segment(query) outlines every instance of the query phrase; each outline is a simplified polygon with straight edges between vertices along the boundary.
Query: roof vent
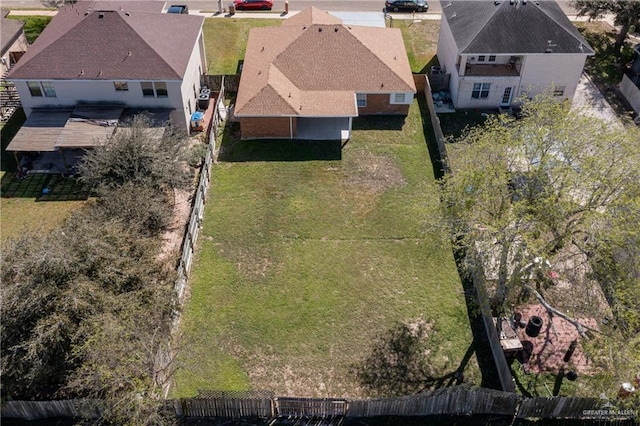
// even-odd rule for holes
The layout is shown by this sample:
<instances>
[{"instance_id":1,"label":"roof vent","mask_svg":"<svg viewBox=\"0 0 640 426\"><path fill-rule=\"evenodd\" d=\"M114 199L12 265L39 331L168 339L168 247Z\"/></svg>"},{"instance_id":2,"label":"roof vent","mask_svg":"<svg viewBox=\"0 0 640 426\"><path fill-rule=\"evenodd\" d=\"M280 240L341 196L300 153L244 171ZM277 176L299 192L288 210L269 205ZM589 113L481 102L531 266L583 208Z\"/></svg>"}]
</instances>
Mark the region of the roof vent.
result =
<instances>
[{"instance_id":1,"label":"roof vent","mask_svg":"<svg viewBox=\"0 0 640 426\"><path fill-rule=\"evenodd\" d=\"M322 32L322 27L319 27L318 30L320 32Z\"/></svg>"},{"instance_id":2,"label":"roof vent","mask_svg":"<svg viewBox=\"0 0 640 426\"><path fill-rule=\"evenodd\" d=\"M100 19L104 18L104 13L99 13L98 18Z\"/></svg>"},{"instance_id":3,"label":"roof vent","mask_svg":"<svg viewBox=\"0 0 640 426\"><path fill-rule=\"evenodd\" d=\"M496 5L497 7L500 3L500 1L496 0L494 2L495 7Z\"/></svg>"},{"instance_id":4,"label":"roof vent","mask_svg":"<svg viewBox=\"0 0 640 426\"><path fill-rule=\"evenodd\" d=\"M89 15L89 12L85 12L84 15L85 16Z\"/></svg>"},{"instance_id":5,"label":"roof vent","mask_svg":"<svg viewBox=\"0 0 640 426\"><path fill-rule=\"evenodd\" d=\"M125 12L125 14L127 17L131 16L129 12Z\"/></svg>"},{"instance_id":6,"label":"roof vent","mask_svg":"<svg viewBox=\"0 0 640 426\"><path fill-rule=\"evenodd\" d=\"M338 28L336 26L334 29L334 32L338 32Z\"/></svg>"}]
</instances>

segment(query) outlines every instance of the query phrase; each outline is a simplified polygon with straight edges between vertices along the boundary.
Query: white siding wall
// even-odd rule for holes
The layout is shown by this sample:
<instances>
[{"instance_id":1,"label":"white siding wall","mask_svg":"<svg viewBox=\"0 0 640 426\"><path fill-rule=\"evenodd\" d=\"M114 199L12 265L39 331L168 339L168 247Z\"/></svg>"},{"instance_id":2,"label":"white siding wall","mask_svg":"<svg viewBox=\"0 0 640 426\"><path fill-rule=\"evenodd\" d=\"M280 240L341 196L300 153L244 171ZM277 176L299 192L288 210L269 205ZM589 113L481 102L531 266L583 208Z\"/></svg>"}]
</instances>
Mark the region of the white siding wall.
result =
<instances>
[{"instance_id":1,"label":"white siding wall","mask_svg":"<svg viewBox=\"0 0 640 426\"><path fill-rule=\"evenodd\" d=\"M2 71L8 71L10 67L10 52L25 52L29 48L29 44L24 33L21 33L11 46L7 48L5 52L2 54L2 58L4 58L4 64L1 64Z\"/></svg>"},{"instance_id":2,"label":"white siding wall","mask_svg":"<svg viewBox=\"0 0 640 426\"><path fill-rule=\"evenodd\" d=\"M522 91L525 91L531 96L541 93L547 88L551 86L566 86L565 93L563 98L572 100L575 94L587 55L536 54L538 55L527 55L521 71L521 77L520 90L516 95L520 95Z\"/></svg>"},{"instance_id":3,"label":"white siding wall","mask_svg":"<svg viewBox=\"0 0 640 426\"><path fill-rule=\"evenodd\" d=\"M627 75L624 75L619 87L620 91L625 98L636 113L636 114L640 114L640 88L637 87Z\"/></svg>"},{"instance_id":4,"label":"white siding wall","mask_svg":"<svg viewBox=\"0 0 640 426\"><path fill-rule=\"evenodd\" d=\"M184 119L184 123L175 123L189 129L190 116L188 102L191 101L192 110L197 105L196 98L193 92L193 85L200 90L200 72L206 73L206 59L204 51L203 37L201 32L193 51L186 69L184 80L166 81L168 96L163 98L149 97L143 96L140 80L128 80L128 91L116 91L112 80L40 80L52 83L56 93L56 97L36 97L31 95L25 80L14 80L27 117L34 108L49 107L73 107L79 103L107 103L120 104L135 108L167 108L176 109Z\"/></svg>"},{"instance_id":5,"label":"white siding wall","mask_svg":"<svg viewBox=\"0 0 640 426\"><path fill-rule=\"evenodd\" d=\"M458 95L458 81L459 77L456 65L458 54L458 50L451 31L446 19L442 19L441 22L437 51L437 55L440 66L444 68L444 72L451 75L450 78L450 85L451 99L455 101Z\"/></svg>"},{"instance_id":6,"label":"white siding wall","mask_svg":"<svg viewBox=\"0 0 640 426\"><path fill-rule=\"evenodd\" d=\"M193 91L194 84L198 93L200 89L201 73L205 75L207 71L206 68L207 64L204 49L204 44L202 32L201 32L198 38L198 42L194 48L186 70L184 79L181 85L182 98L181 102L183 114L185 118L185 122L189 129L190 114L189 105L191 105L191 110L195 112L197 104L197 99Z\"/></svg>"},{"instance_id":7,"label":"white siding wall","mask_svg":"<svg viewBox=\"0 0 640 426\"><path fill-rule=\"evenodd\" d=\"M15 80L15 83L27 116L31 113L33 108L50 107L73 107L79 103L105 103L122 104L128 107L157 108L169 108L182 109L182 96L180 92L181 81L166 81L168 96L161 98L143 96L140 80L128 80L128 91L115 91L114 82L109 80L102 81L96 80L41 80L52 83L56 93L56 97L49 97L43 96L39 97L31 96L26 81Z\"/></svg>"},{"instance_id":8,"label":"white siding wall","mask_svg":"<svg viewBox=\"0 0 640 426\"><path fill-rule=\"evenodd\" d=\"M457 100L454 104L456 108L466 109L471 108L497 108L500 104L506 87L513 87L513 98L517 97L519 93L518 89L519 81L519 77L461 77L459 81L459 88ZM488 98L472 98L474 83L491 83Z\"/></svg>"}]
</instances>

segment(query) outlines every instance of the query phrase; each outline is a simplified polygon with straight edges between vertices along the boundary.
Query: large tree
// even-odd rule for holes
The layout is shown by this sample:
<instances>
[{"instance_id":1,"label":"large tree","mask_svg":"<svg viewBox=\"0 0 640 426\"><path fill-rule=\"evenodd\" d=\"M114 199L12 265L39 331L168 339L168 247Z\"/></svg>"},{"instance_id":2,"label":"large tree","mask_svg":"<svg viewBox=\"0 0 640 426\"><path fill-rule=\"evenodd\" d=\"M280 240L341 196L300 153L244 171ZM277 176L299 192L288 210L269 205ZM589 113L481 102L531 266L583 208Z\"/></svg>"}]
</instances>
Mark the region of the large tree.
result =
<instances>
[{"instance_id":1,"label":"large tree","mask_svg":"<svg viewBox=\"0 0 640 426\"><path fill-rule=\"evenodd\" d=\"M441 185L445 216L454 232L454 242L466 252L465 263L471 270L481 267L494 275L497 282L493 307L501 308L509 291L521 292L525 288L545 303L539 284L547 278L545 266L560 253L569 253L590 262L596 248L601 251L608 247L609 258L622 256L620 249L631 242L631 230L640 228L638 217L623 213L637 205L640 198L640 136L637 129L627 129L597 120L554 100L548 93L523 104L521 117L517 119L503 115L488 118L485 124L466 132L451 147L451 173L444 178ZM623 255L636 257L625 261L629 264L639 263L638 251L626 250ZM556 315L565 315L548 304L548 309ZM582 325L567 317L584 333Z\"/></svg>"},{"instance_id":2,"label":"large tree","mask_svg":"<svg viewBox=\"0 0 640 426\"><path fill-rule=\"evenodd\" d=\"M161 242L157 235L169 222L171 215L171 191L190 182L191 173L183 158L185 143L181 136L168 131L163 133L152 127L147 117L139 116L120 129L109 143L87 154L80 168L85 182L96 187L99 197L50 234L29 233L3 247L1 332L2 397L34 399L79 397L102 399L105 403L104 419L113 424L158 424L166 420L160 414L162 385L171 375L171 364L163 354L170 337L170 326L175 302L173 290L176 278L175 265L164 265L159 258Z\"/></svg>"},{"instance_id":3,"label":"large tree","mask_svg":"<svg viewBox=\"0 0 640 426\"><path fill-rule=\"evenodd\" d=\"M614 23L621 27L615 42L615 51L619 54L630 29L635 26L636 30L640 24L640 2L633 0L573 0L572 5L578 12L578 16L587 16L593 19L600 19L609 14L614 15Z\"/></svg>"}]
</instances>

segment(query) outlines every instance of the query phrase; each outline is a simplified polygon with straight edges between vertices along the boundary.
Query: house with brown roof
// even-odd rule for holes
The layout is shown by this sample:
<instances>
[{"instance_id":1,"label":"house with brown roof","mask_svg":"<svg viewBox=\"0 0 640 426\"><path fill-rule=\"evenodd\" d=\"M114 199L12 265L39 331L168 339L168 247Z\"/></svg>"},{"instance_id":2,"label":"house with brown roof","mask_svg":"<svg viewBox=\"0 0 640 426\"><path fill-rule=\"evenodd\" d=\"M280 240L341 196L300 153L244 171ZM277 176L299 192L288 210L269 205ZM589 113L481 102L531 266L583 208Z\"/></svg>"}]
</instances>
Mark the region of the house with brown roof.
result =
<instances>
[{"instance_id":1,"label":"house with brown roof","mask_svg":"<svg viewBox=\"0 0 640 426\"><path fill-rule=\"evenodd\" d=\"M29 45L23 30L24 22L22 21L6 18L9 12L3 9L0 21L0 69L3 77L13 65L15 65L28 49Z\"/></svg>"},{"instance_id":2,"label":"house with brown roof","mask_svg":"<svg viewBox=\"0 0 640 426\"><path fill-rule=\"evenodd\" d=\"M352 119L361 115L378 114L406 115L416 90L401 34L399 29L345 25L340 19L313 6L284 21L281 27L253 28L250 32L233 116L240 120L242 139L274 138L334 140L350 138Z\"/></svg>"},{"instance_id":3,"label":"house with brown roof","mask_svg":"<svg viewBox=\"0 0 640 426\"><path fill-rule=\"evenodd\" d=\"M450 96L456 108L508 108L521 95L533 96L553 87L553 94L560 100L572 100L577 88L586 58L595 53L554 0L506 0L484 1L467 0L453 1L441 1L442 15L437 54L441 68L450 76Z\"/></svg>"},{"instance_id":4,"label":"house with brown roof","mask_svg":"<svg viewBox=\"0 0 640 426\"><path fill-rule=\"evenodd\" d=\"M72 111L80 106L79 111L98 111L97 106L108 106L110 112L92 117L84 115L76 118L100 121L106 116L112 119L115 111L129 108L169 111L173 124L188 129L191 113L195 111L202 78L207 69L202 28L204 20L201 16L163 13L164 2L148 1L81 1L61 9L16 66L10 71L7 78L15 83L27 116L26 128L33 113L45 116L53 111ZM29 141L17 136L8 148L15 151L44 150L56 150L64 147L56 137L34 149L30 149ZM85 144L91 146L94 142L88 139ZM41 121L41 117L35 117L35 121Z\"/></svg>"}]
</instances>

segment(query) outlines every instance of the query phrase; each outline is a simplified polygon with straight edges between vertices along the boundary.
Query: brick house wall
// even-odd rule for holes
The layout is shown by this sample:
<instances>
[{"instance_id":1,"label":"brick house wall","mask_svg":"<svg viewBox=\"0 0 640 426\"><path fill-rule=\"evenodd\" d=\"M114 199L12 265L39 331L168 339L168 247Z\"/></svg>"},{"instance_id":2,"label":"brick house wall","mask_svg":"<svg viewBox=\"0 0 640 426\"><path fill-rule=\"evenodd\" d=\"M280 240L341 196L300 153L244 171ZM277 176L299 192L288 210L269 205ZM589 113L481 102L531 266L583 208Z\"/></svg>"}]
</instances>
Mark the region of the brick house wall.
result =
<instances>
[{"instance_id":1,"label":"brick house wall","mask_svg":"<svg viewBox=\"0 0 640 426\"><path fill-rule=\"evenodd\" d=\"M360 115L387 114L392 115L407 115L409 110L409 105L405 104L390 104L390 94L367 94L367 98L366 107L359 107L358 111Z\"/></svg>"},{"instance_id":2,"label":"brick house wall","mask_svg":"<svg viewBox=\"0 0 640 426\"><path fill-rule=\"evenodd\" d=\"M293 135L294 139L296 136L296 118L284 117L240 117L241 133L241 139L255 139L259 138L264 139L289 139Z\"/></svg>"}]
</instances>

